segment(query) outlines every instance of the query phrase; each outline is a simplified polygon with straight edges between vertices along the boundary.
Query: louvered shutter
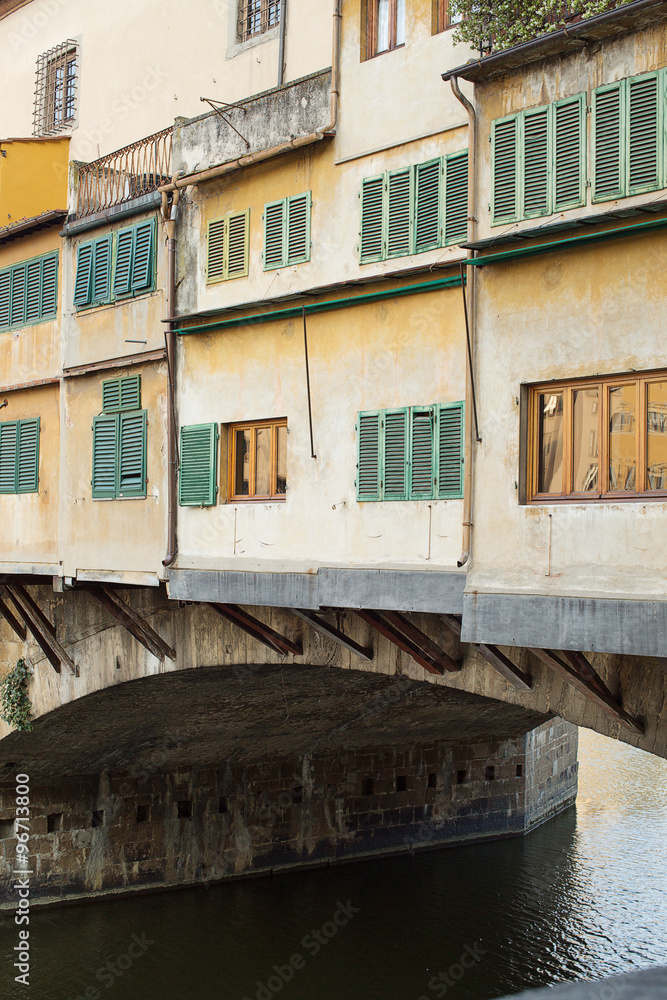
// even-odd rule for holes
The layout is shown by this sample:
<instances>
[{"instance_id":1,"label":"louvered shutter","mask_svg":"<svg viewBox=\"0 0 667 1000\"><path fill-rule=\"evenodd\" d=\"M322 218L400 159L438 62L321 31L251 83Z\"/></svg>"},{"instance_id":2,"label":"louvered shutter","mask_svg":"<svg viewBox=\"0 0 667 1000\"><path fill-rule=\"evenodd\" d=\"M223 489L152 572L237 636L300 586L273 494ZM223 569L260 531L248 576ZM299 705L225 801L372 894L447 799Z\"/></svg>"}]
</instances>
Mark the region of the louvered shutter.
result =
<instances>
[{"instance_id":1,"label":"louvered shutter","mask_svg":"<svg viewBox=\"0 0 667 1000\"><path fill-rule=\"evenodd\" d=\"M18 422L2 422L0 426L0 493L16 493L17 452L18 432Z\"/></svg>"},{"instance_id":2,"label":"louvered shutter","mask_svg":"<svg viewBox=\"0 0 667 1000\"><path fill-rule=\"evenodd\" d=\"M427 499L433 497L434 485L433 450L434 438L433 430L434 416L433 407L427 408L413 408L411 414L410 493L410 499Z\"/></svg>"},{"instance_id":3,"label":"louvered shutter","mask_svg":"<svg viewBox=\"0 0 667 1000\"><path fill-rule=\"evenodd\" d=\"M463 494L464 428L463 423L463 403L457 403L451 406L440 406L438 414L437 443L437 496L442 499L453 498L460 498Z\"/></svg>"},{"instance_id":4,"label":"louvered shutter","mask_svg":"<svg viewBox=\"0 0 667 1000\"><path fill-rule=\"evenodd\" d=\"M287 202L287 264L306 262L310 259L310 228L311 206L311 193L307 192L297 196L290 197Z\"/></svg>"},{"instance_id":5,"label":"louvered shutter","mask_svg":"<svg viewBox=\"0 0 667 1000\"><path fill-rule=\"evenodd\" d=\"M121 406L120 385L120 379L105 380L102 385L102 410L107 413L113 412L119 410Z\"/></svg>"},{"instance_id":6,"label":"louvered shutter","mask_svg":"<svg viewBox=\"0 0 667 1000\"><path fill-rule=\"evenodd\" d=\"M26 269L25 264L12 268L11 303L11 325L22 325L25 321L26 278Z\"/></svg>"},{"instance_id":7,"label":"louvered shutter","mask_svg":"<svg viewBox=\"0 0 667 1000\"><path fill-rule=\"evenodd\" d=\"M554 211L574 207L582 204L584 200L584 178L586 161L585 124L585 112L584 95L579 95L574 99L556 103L554 107Z\"/></svg>"},{"instance_id":8,"label":"louvered shutter","mask_svg":"<svg viewBox=\"0 0 667 1000\"><path fill-rule=\"evenodd\" d=\"M388 173L387 242L387 257L406 255L410 253L412 248L412 223L413 191L412 178L413 172L411 168Z\"/></svg>"},{"instance_id":9,"label":"louvered shutter","mask_svg":"<svg viewBox=\"0 0 667 1000\"><path fill-rule=\"evenodd\" d=\"M216 219L207 223L207 283L213 283L225 279L225 235L227 227L227 218Z\"/></svg>"},{"instance_id":10,"label":"louvered shutter","mask_svg":"<svg viewBox=\"0 0 667 1000\"><path fill-rule=\"evenodd\" d=\"M527 112L523 118L523 176L524 216L528 218L548 214L550 209L549 200L549 162L550 158L549 141L549 129L550 109L546 107L533 112Z\"/></svg>"},{"instance_id":11,"label":"louvered shutter","mask_svg":"<svg viewBox=\"0 0 667 1000\"><path fill-rule=\"evenodd\" d=\"M415 253L423 252L440 246L442 239L442 160L438 159L418 165L415 170Z\"/></svg>"},{"instance_id":12,"label":"louvered shutter","mask_svg":"<svg viewBox=\"0 0 667 1000\"><path fill-rule=\"evenodd\" d=\"M0 271L0 328L10 325L10 301L11 279L11 270Z\"/></svg>"},{"instance_id":13,"label":"louvered shutter","mask_svg":"<svg viewBox=\"0 0 667 1000\"><path fill-rule=\"evenodd\" d=\"M152 220L138 224L134 230L131 288L135 292L145 290L151 287L153 280L153 244L154 224Z\"/></svg>"},{"instance_id":14,"label":"louvered shutter","mask_svg":"<svg viewBox=\"0 0 667 1000\"><path fill-rule=\"evenodd\" d=\"M92 302L96 304L109 301L110 289L111 249L111 235L95 242L93 247Z\"/></svg>"},{"instance_id":15,"label":"louvered shutter","mask_svg":"<svg viewBox=\"0 0 667 1000\"><path fill-rule=\"evenodd\" d=\"M92 499L107 499L116 497L117 462L118 416L95 416L93 423L93 459L92 482Z\"/></svg>"},{"instance_id":16,"label":"louvered shutter","mask_svg":"<svg viewBox=\"0 0 667 1000\"><path fill-rule=\"evenodd\" d=\"M375 176L362 180L361 200L360 262L363 263L382 260L384 256L384 233L383 229L384 209L385 175Z\"/></svg>"},{"instance_id":17,"label":"louvered shutter","mask_svg":"<svg viewBox=\"0 0 667 1000\"><path fill-rule=\"evenodd\" d=\"M121 410L141 409L141 375L136 375L120 379L120 401L119 405Z\"/></svg>"},{"instance_id":18,"label":"louvered shutter","mask_svg":"<svg viewBox=\"0 0 667 1000\"><path fill-rule=\"evenodd\" d=\"M518 187L517 180L517 117L494 122L493 135L493 218L494 224L516 220Z\"/></svg>"},{"instance_id":19,"label":"louvered shutter","mask_svg":"<svg viewBox=\"0 0 667 1000\"><path fill-rule=\"evenodd\" d=\"M227 234L227 250L226 271L225 278L230 279L248 275L249 243L249 210L243 213L232 214L228 217Z\"/></svg>"},{"instance_id":20,"label":"louvered shutter","mask_svg":"<svg viewBox=\"0 0 667 1000\"><path fill-rule=\"evenodd\" d=\"M447 158L445 166L445 244L451 244L459 243L467 239L468 231L468 151L463 154L457 154Z\"/></svg>"},{"instance_id":21,"label":"louvered shutter","mask_svg":"<svg viewBox=\"0 0 667 1000\"><path fill-rule=\"evenodd\" d=\"M78 247L74 300L74 305L78 307L86 306L90 303L91 297L92 260L93 252L92 244L85 244Z\"/></svg>"},{"instance_id":22,"label":"louvered shutter","mask_svg":"<svg viewBox=\"0 0 667 1000\"><path fill-rule=\"evenodd\" d=\"M661 162L661 151L658 143L662 141L662 102L659 98L658 77L656 73L627 81L627 98L628 112L627 133L628 137L627 166L627 193L630 195L657 188L659 183Z\"/></svg>"},{"instance_id":23,"label":"louvered shutter","mask_svg":"<svg viewBox=\"0 0 667 1000\"><path fill-rule=\"evenodd\" d=\"M146 491L146 411L141 411L137 413L120 413L119 421L118 496L144 496Z\"/></svg>"},{"instance_id":24,"label":"louvered shutter","mask_svg":"<svg viewBox=\"0 0 667 1000\"><path fill-rule=\"evenodd\" d=\"M39 440L39 434L40 422L39 418L18 421L18 458L17 481L17 493L38 492Z\"/></svg>"},{"instance_id":25,"label":"louvered shutter","mask_svg":"<svg viewBox=\"0 0 667 1000\"><path fill-rule=\"evenodd\" d=\"M593 101L594 202L621 197L624 193L625 179L625 160L623 152L625 91L621 83L595 90Z\"/></svg>"},{"instance_id":26,"label":"louvered shutter","mask_svg":"<svg viewBox=\"0 0 667 1000\"><path fill-rule=\"evenodd\" d=\"M113 286L114 295L119 296L128 294L131 289L132 265L133 229L126 229L118 232L117 236L115 268Z\"/></svg>"},{"instance_id":27,"label":"louvered shutter","mask_svg":"<svg viewBox=\"0 0 667 1000\"><path fill-rule=\"evenodd\" d=\"M57 315L57 290L58 268L58 254L45 258L42 262L42 281L41 304L41 315L43 319L48 319Z\"/></svg>"},{"instance_id":28,"label":"louvered shutter","mask_svg":"<svg viewBox=\"0 0 667 1000\"><path fill-rule=\"evenodd\" d=\"M406 409L384 411L384 456L383 497L387 500L403 500L407 498L407 457L409 427L408 418L410 412Z\"/></svg>"},{"instance_id":29,"label":"louvered shutter","mask_svg":"<svg viewBox=\"0 0 667 1000\"><path fill-rule=\"evenodd\" d=\"M375 501L381 499L380 480L380 412L360 412L358 418L358 451L357 474L357 500L362 501Z\"/></svg>"},{"instance_id":30,"label":"louvered shutter","mask_svg":"<svg viewBox=\"0 0 667 1000\"><path fill-rule=\"evenodd\" d=\"M40 318L41 312L41 293L42 265L41 260L35 260L30 262L26 266L26 322L35 322Z\"/></svg>"},{"instance_id":31,"label":"louvered shutter","mask_svg":"<svg viewBox=\"0 0 667 1000\"><path fill-rule=\"evenodd\" d=\"M286 209L286 201L279 201L265 205L264 218L264 269L266 270L282 266L284 262L284 220Z\"/></svg>"},{"instance_id":32,"label":"louvered shutter","mask_svg":"<svg viewBox=\"0 0 667 1000\"><path fill-rule=\"evenodd\" d=\"M216 485L218 432L216 424L181 426L180 443L179 493L179 503L183 506L209 506L215 504L217 491Z\"/></svg>"}]
</instances>

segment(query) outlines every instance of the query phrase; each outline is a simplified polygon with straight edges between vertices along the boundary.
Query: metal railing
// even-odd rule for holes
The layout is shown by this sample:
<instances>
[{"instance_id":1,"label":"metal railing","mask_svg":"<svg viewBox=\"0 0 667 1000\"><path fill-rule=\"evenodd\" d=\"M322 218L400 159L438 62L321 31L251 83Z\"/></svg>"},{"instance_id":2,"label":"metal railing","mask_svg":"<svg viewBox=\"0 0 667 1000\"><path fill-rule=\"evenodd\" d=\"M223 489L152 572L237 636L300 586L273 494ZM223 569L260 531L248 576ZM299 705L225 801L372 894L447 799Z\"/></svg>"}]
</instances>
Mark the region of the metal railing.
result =
<instances>
[{"instance_id":1,"label":"metal railing","mask_svg":"<svg viewBox=\"0 0 667 1000\"><path fill-rule=\"evenodd\" d=\"M152 192L171 179L172 144L173 128L170 127L109 154L80 168L78 182L77 219L116 206Z\"/></svg>"}]
</instances>

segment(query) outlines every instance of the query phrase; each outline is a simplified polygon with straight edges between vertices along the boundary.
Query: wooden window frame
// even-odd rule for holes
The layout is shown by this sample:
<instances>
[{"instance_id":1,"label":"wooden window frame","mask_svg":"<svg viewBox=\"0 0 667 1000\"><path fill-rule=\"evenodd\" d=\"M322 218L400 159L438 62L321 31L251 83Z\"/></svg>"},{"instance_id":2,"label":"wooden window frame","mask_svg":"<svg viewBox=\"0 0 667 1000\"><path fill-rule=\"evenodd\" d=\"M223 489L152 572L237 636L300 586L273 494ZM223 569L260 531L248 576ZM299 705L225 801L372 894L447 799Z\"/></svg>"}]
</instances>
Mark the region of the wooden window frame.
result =
<instances>
[{"instance_id":1,"label":"wooden window frame","mask_svg":"<svg viewBox=\"0 0 667 1000\"><path fill-rule=\"evenodd\" d=\"M453 21L451 17L450 8L451 0L433 0L433 34L437 34L455 27L461 22L462 18L457 21Z\"/></svg>"},{"instance_id":2,"label":"wooden window frame","mask_svg":"<svg viewBox=\"0 0 667 1000\"><path fill-rule=\"evenodd\" d=\"M238 0L237 15L237 43L243 43L258 37L279 26L282 14L282 0ZM259 24L256 28L253 23L257 12L259 13Z\"/></svg>"},{"instance_id":3,"label":"wooden window frame","mask_svg":"<svg viewBox=\"0 0 667 1000\"><path fill-rule=\"evenodd\" d=\"M539 383L529 386L527 468L528 504L590 503L667 501L667 490L646 489L647 475L646 465L648 441L647 408L647 386L653 382L667 381L667 369L648 372ZM636 490L609 490L609 408L610 388L634 384L636 388L637 409L635 424L636 446ZM600 394L598 412L598 474L599 488L597 492L572 493L574 434L572 392L597 387ZM563 491L558 494L539 493L538 489L539 475L539 394L563 392Z\"/></svg>"},{"instance_id":4,"label":"wooden window frame","mask_svg":"<svg viewBox=\"0 0 667 1000\"><path fill-rule=\"evenodd\" d=\"M380 0L366 0L366 60L370 59L404 47L405 42L397 43L397 22L398 0L389 0L389 43L387 48L377 52L378 36L378 13Z\"/></svg>"},{"instance_id":5,"label":"wooden window frame","mask_svg":"<svg viewBox=\"0 0 667 1000\"><path fill-rule=\"evenodd\" d=\"M33 119L33 135L38 136L54 135L72 128L76 125L77 117L79 75L79 47L76 40L70 39L38 56L37 64Z\"/></svg>"},{"instance_id":6,"label":"wooden window frame","mask_svg":"<svg viewBox=\"0 0 667 1000\"><path fill-rule=\"evenodd\" d=\"M287 428L287 418L272 418L267 420L241 422L228 425L228 450L227 501L231 503L285 502L287 498L286 494L280 494L276 493L277 483L277 450L278 440L277 427ZM256 472L255 446L257 429L271 428L270 486L272 491L266 495L255 494ZM251 430L250 469L249 495L240 495L235 493L236 441L237 432Z\"/></svg>"}]
</instances>

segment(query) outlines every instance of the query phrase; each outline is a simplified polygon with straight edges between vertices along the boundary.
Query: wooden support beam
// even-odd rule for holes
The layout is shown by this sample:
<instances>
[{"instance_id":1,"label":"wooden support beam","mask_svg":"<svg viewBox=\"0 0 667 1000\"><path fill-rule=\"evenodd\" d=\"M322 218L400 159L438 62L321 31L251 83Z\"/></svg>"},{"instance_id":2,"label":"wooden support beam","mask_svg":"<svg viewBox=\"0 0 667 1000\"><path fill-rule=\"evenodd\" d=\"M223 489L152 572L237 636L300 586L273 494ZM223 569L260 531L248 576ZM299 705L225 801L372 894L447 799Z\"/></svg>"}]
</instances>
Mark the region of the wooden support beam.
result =
<instances>
[{"instance_id":1,"label":"wooden support beam","mask_svg":"<svg viewBox=\"0 0 667 1000\"><path fill-rule=\"evenodd\" d=\"M611 693L603 681L583 654L579 653L572 654L571 651L556 651L544 649L532 648L529 651L597 705L602 711L635 733L643 734L645 730L640 722L625 712L621 704Z\"/></svg>"},{"instance_id":2,"label":"wooden support beam","mask_svg":"<svg viewBox=\"0 0 667 1000\"><path fill-rule=\"evenodd\" d=\"M417 645L393 625L382 617L380 612L367 610L356 609L354 613L400 649L406 652L430 673L440 675L444 674L444 667L437 663Z\"/></svg>"},{"instance_id":3,"label":"wooden support beam","mask_svg":"<svg viewBox=\"0 0 667 1000\"><path fill-rule=\"evenodd\" d=\"M260 642L277 652L284 655L291 654L298 656L304 655L302 645L293 641L277 632L236 605L221 603L211 603L211 607L228 620Z\"/></svg>"},{"instance_id":4,"label":"wooden support beam","mask_svg":"<svg viewBox=\"0 0 667 1000\"><path fill-rule=\"evenodd\" d=\"M462 663L453 659L446 653L425 633L408 620L403 614L393 611L383 611L383 617L417 646L440 667L445 671L452 672L461 671Z\"/></svg>"},{"instance_id":5,"label":"wooden support beam","mask_svg":"<svg viewBox=\"0 0 667 1000\"><path fill-rule=\"evenodd\" d=\"M461 616L457 616L448 614L440 614L439 617L450 631L461 642L462 621Z\"/></svg>"},{"instance_id":6,"label":"wooden support beam","mask_svg":"<svg viewBox=\"0 0 667 1000\"><path fill-rule=\"evenodd\" d=\"M291 609L294 614L324 636L333 640L361 659L367 661L373 661L373 647L364 647L347 636L337 628L312 611L303 609Z\"/></svg>"},{"instance_id":7,"label":"wooden support beam","mask_svg":"<svg viewBox=\"0 0 667 1000\"><path fill-rule=\"evenodd\" d=\"M38 616L33 609L34 601L25 599L28 595L20 585L8 584L6 588L14 604L19 610L36 642L57 673L61 673L61 666L63 662L73 674L77 675L77 669L72 659L55 637L55 630L50 622L53 633L42 624L42 619L48 621L40 610Z\"/></svg>"},{"instance_id":8,"label":"wooden support beam","mask_svg":"<svg viewBox=\"0 0 667 1000\"><path fill-rule=\"evenodd\" d=\"M521 690L532 690L532 678L521 670L504 654L494 645L473 643L474 648L508 681L514 686Z\"/></svg>"},{"instance_id":9,"label":"wooden support beam","mask_svg":"<svg viewBox=\"0 0 667 1000\"><path fill-rule=\"evenodd\" d=\"M14 590L22 597L24 602L29 606L37 620L46 631L55 638L56 632L55 627L42 611L32 597L24 587L18 584L13 584Z\"/></svg>"},{"instance_id":10,"label":"wooden support beam","mask_svg":"<svg viewBox=\"0 0 667 1000\"><path fill-rule=\"evenodd\" d=\"M166 657L172 660L176 660L176 651L126 602L112 589L106 585L101 584L91 586L87 588L104 608L139 642L161 661Z\"/></svg>"},{"instance_id":11,"label":"wooden support beam","mask_svg":"<svg viewBox=\"0 0 667 1000\"><path fill-rule=\"evenodd\" d=\"M21 640L25 641L27 637L27 631L25 625L18 620L4 601L0 599L0 616L4 617L11 627Z\"/></svg>"}]
</instances>

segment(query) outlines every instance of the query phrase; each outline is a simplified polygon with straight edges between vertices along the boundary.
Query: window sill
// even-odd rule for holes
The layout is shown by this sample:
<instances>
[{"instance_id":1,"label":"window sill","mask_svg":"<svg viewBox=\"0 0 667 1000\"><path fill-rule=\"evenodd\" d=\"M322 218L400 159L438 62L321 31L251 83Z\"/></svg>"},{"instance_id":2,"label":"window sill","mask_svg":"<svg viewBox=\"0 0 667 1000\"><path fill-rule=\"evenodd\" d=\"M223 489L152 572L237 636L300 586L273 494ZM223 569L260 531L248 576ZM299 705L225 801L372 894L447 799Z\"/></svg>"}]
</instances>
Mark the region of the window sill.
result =
<instances>
[{"instance_id":1,"label":"window sill","mask_svg":"<svg viewBox=\"0 0 667 1000\"><path fill-rule=\"evenodd\" d=\"M277 497L246 497L234 496L229 498L226 502L228 504L283 504L287 501L287 496Z\"/></svg>"},{"instance_id":2,"label":"window sill","mask_svg":"<svg viewBox=\"0 0 667 1000\"><path fill-rule=\"evenodd\" d=\"M384 50L371 54L367 54L363 61L369 61L396 51L405 48L405 43L401 43L400 45L397 45L392 48Z\"/></svg>"},{"instance_id":3,"label":"window sill","mask_svg":"<svg viewBox=\"0 0 667 1000\"><path fill-rule=\"evenodd\" d=\"M649 493L607 493L603 495L592 496L581 494L572 494L567 496L545 495L538 495L520 506L553 505L561 505L565 504L576 505L588 505L616 503L642 503L667 502L667 490L653 491Z\"/></svg>"}]
</instances>

